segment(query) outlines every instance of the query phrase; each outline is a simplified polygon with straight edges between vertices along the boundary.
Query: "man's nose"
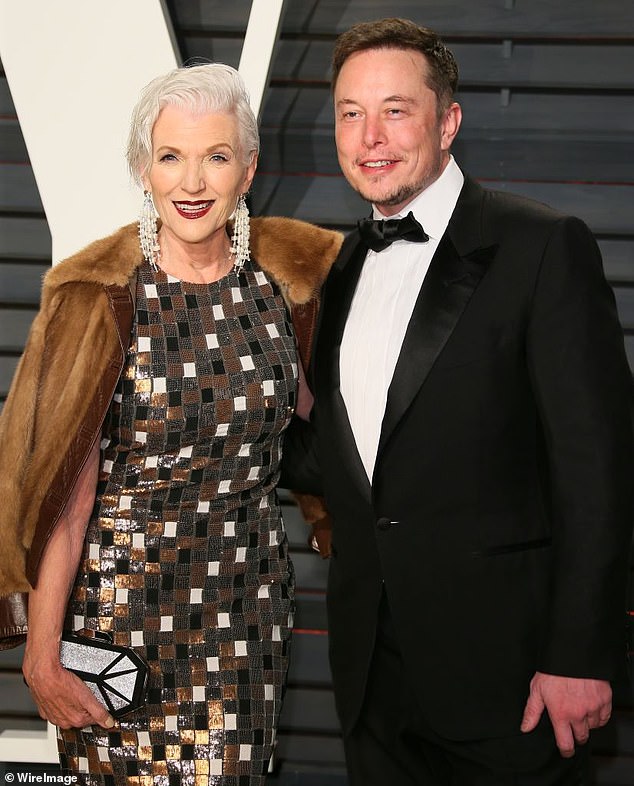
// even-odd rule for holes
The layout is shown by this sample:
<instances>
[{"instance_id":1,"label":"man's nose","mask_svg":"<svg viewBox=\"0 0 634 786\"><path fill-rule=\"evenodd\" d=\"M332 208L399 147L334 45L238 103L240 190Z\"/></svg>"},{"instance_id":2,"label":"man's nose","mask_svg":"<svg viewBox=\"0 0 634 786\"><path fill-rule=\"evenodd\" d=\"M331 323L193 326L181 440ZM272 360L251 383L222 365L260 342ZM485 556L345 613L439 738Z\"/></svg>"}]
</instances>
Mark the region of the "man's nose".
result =
<instances>
[{"instance_id":1,"label":"man's nose","mask_svg":"<svg viewBox=\"0 0 634 786\"><path fill-rule=\"evenodd\" d=\"M363 140L366 147L371 148L375 147L378 144L386 142L386 135L384 125L378 118L372 118L368 117L365 121Z\"/></svg>"}]
</instances>

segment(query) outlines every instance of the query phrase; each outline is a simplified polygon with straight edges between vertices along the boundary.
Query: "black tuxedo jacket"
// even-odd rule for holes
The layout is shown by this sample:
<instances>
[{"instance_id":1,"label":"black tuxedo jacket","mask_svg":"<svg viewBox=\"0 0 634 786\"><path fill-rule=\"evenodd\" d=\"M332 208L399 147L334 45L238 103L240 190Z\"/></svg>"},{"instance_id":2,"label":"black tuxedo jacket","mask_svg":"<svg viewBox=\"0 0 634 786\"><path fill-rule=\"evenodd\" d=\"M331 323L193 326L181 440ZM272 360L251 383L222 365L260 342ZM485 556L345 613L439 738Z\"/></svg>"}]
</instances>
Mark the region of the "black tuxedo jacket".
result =
<instances>
[{"instance_id":1,"label":"black tuxedo jacket","mask_svg":"<svg viewBox=\"0 0 634 786\"><path fill-rule=\"evenodd\" d=\"M316 402L311 426L292 428L285 448L284 485L324 495L334 522L328 589L330 655L338 709L344 730L352 728L362 703L375 634L377 607L385 589L401 649L426 720L443 736L462 739L517 734L531 678L536 670L562 675L611 679L625 654L625 586L633 513L632 386L612 291L604 278L599 250L585 223L520 197L484 190L468 178L419 293L389 390L374 474L370 485L357 451L339 386L339 349L350 304L366 254L355 231L348 236L325 285L311 373Z\"/></svg>"}]
</instances>

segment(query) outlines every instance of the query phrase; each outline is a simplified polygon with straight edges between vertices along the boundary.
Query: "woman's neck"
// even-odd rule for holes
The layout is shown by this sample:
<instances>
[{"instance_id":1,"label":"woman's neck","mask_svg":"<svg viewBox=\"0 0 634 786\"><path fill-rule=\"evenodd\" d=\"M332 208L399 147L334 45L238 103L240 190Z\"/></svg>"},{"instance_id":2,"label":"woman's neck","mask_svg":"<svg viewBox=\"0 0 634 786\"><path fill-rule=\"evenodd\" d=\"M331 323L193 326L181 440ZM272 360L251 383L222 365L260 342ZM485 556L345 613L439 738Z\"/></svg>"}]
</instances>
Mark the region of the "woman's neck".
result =
<instances>
[{"instance_id":1,"label":"woman's neck","mask_svg":"<svg viewBox=\"0 0 634 786\"><path fill-rule=\"evenodd\" d=\"M176 238L162 227L159 233L160 257L160 266L165 273L181 280L193 283L210 283L218 280L226 276L233 266L234 260L230 250L231 246L229 238L224 229L220 230L207 240L199 243L186 243Z\"/></svg>"}]
</instances>

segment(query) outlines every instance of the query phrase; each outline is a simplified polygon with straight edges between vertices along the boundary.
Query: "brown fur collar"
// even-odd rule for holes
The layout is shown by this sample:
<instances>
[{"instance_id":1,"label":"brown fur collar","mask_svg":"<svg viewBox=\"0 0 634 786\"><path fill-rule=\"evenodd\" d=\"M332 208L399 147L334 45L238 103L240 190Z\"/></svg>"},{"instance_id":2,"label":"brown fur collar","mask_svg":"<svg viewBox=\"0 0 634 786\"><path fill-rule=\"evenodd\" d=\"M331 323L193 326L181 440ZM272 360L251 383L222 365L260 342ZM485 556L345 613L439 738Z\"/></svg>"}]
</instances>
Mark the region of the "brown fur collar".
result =
<instances>
[{"instance_id":1,"label":"brown fur collar","mask_svg":"<svg viewBox=\"0 0 634 786\"><path fill-rule=\"evenodd\" d=\"M250 240L252 255L262 269L274 278L290 305L304 304L317 294L339 250L342 240L340 233L324 229L296 219L273 217L252 218ZM52 290L68 282L79 282L125 286L142 260L138 237L138 228L136 223L124 227L108 237L98 240L50 270L45 277L43 298L50 296Z\"/></svg>"},{"instance_id":2,"label":"brown fur collar","mask_svg":"<svg viewBox=\"0 0 634 786\"><path fill-rule=\"evenodd\" d=\"M45 277L40 310L31 328L28 343L17 370L0 419L0 499L4 500L0 514L0 596L16 590L29 590L25 571L26 555L31 546L44 499L88 409L95 405L99 384L108 365L121 359L122 346L103 286L111 284L126 286L142 261L136 223L92 244L50 270ZM296 220L283 218L258 218L251 221L251 247L254 260L278 283L290 306L304 304L316 296L341 245L342 237L337 233Z\"/></svg>"}]
</instances>

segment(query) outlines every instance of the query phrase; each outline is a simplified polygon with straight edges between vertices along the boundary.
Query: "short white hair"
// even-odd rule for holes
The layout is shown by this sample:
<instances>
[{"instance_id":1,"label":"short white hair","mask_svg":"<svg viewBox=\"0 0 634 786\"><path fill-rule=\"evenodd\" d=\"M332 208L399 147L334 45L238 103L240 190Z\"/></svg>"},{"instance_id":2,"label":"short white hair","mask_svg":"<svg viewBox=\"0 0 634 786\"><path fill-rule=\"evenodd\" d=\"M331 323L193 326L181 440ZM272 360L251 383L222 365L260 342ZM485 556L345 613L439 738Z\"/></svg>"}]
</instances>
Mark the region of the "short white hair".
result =
<instances>
[{"instance_id":1,"label":"short white hair","mask_svg":"<svg viewBox=\"0 0 634 786\"><path fill-rule=\"evenodd\" d=\"M240 144L239 155L247 166L259 152L260 142L257 121L251 108L247 91L240 74L231 66L219 63L208 63L174 69L152 80L142 91L139 99L133 110L126 154L129 170L135 181L140 185L151 164L152 152L152 130L162 108L169 104L201 114L217 112L233 114L237 121Z\"/></svg>"}]
</instances>

